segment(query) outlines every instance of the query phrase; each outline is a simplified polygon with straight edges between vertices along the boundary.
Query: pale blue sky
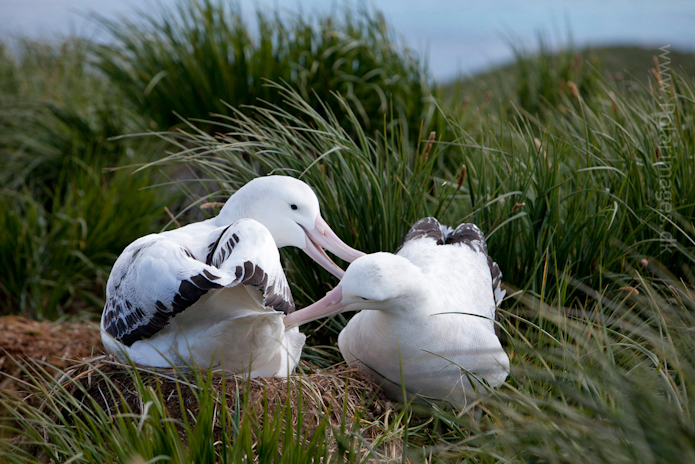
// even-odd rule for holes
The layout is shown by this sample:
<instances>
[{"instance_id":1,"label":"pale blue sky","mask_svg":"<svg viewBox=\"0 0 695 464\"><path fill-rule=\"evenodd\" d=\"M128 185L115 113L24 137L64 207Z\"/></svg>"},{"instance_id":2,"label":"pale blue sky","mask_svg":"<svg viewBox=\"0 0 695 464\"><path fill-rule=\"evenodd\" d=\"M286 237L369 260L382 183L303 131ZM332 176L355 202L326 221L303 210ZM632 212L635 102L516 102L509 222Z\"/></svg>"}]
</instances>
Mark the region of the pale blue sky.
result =
<instances>
[{"instance_id":1,"label":"pale blue sky","mask_svg":"<svg viewBox=\"0 0 695 464\"><path fill-rule=\"evenodd\" d=\"M514 36L515 43L536 44L536 33L541 30L556 44L566 37L568 23L578 45L628 43L657 48L669 44L678 49L695 50L695 0L650 1L642 0L540 0L536 1L500 0L493 2L458 0L378 0L370 3L380 9L399 34L421 55L427 54L432 71L439 80L450 78L460 72L469 73L509 59L511 55L508 40ZM72 32L93 37L99 34L95 25L84 18L90 12L98 12L104 16L133 15L139 7L151 11L174 4L176 0L9 0L0 0L0 35L4 37L23 35L35 37L51 37ZM242 9L251 19L256 6L277 7L287 11L329 10L337 2L314 0L241 0Z\"/></svg>"}]
</instances>

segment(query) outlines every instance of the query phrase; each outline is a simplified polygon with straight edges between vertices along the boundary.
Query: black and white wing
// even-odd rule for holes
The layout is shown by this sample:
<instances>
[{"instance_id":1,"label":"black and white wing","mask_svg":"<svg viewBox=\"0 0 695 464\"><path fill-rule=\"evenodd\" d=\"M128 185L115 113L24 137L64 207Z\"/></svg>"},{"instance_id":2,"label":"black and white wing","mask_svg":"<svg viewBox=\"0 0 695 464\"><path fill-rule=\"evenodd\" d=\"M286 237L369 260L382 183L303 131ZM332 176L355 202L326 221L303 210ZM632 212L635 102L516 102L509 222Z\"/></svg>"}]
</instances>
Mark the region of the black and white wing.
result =
<instances>
[{"instance_id":1,"label":"black and white wing","mask_svg":"<svg viewBox=\"0 0 695 464\"><path fill-rule=\"evenodd\" d=\"M507 291L501 289L502 274L498 265L488 253L485 236L475 224L469 223L463 223L454 230L449 228L449 232L445 237L445 244L462 244L468 246L476 252L482 253L486 256L492 279L492 283L495 301L496 306L500 305Z\"/></svg>"},{"instance_id":2,"label":"black and white wing","mask_svg":"<svg viewBox=\"0 0 695 464\"><path fill-rule=\"evenodd\" d=\"M206 264L234 274L235 281L241 284L252 286L258 289L263 298L263 306L283 313L287 315L295 310L294 301L280 262L280 255L274 240L267 228L256 221L251 219L242 219L222 231L214 242L210 244L207 251Z\"/></svg>"},{"instance_id":3,"label":"black and white wing","mask_svg":"<svg viewBox=\"0 0 695 464\"><path fill-rule=\"evenodd\" d=\"M258 222L248 219L243 219L225 228L218 229L203 239L210 243L205 261L199 260L184 246L161 234L146 236L130 244L115 263L107 284L107 299L101 322L102 329L124 345L129 346L139 340L150 338L167 326L172 318L196 303L206 292L242 284L253 286L259 290L263 306L287 314L294 310L294 303L280 263L279 253L268 230Z\"/></svg>"},{"instance_id":4,"label":"black and white wing","mask_svg":"<svg viewBox=\"0 0 695 464\"><path fill-rule=\"evenodd\" d=\"M473 251L484 254L487 260L491 275L495 304L499 306L507 291L501 289L502 274L498 266L489 255L484 235L476 225L471 223L465 223L460 225L455 229L445 225L440 224L438 220L432 217L421 219L414 224L395 253L397 254L410 242L420 240L428 240L437 245L464 245L470 247Z\"/></svg>"},{"instance_id":5,"label":"black and white wing","mask_svg":"<svg viewBox=\"0 0 695 464\"><path fill-rule=\"evenodd\" d=\"M445 231L436 218L428 217L419 220L414 224L406 235L402 243L396 250L394 254L398 254L405 245L409 242L417 240L425 239L433 241L437 245L445 245Z\"/></svg>"}]
</instances>

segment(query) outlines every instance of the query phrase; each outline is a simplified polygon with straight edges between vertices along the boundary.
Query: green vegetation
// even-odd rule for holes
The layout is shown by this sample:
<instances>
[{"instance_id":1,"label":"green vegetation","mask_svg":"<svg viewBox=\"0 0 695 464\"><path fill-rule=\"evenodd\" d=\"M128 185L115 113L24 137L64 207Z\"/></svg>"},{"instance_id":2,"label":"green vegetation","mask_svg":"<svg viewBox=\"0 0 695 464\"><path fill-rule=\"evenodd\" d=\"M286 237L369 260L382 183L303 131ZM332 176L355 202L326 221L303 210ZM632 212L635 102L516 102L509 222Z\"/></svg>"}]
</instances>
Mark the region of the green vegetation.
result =
<instances>
[{"instance_id":1,"label":"green vegetation","mask_svg":"<svg viewBox=\"0 0 695 464\"><path fill-rule=\"evenodd\" d=\"M604 79L624 92L639 91L640 88L655 84L654 80L655 62L664 51L630 46L608 46L578 50L569 38L564 46L556 50L541 34L538 49L533 52L510 45L514 52L515 61L475 75L453 80L440 87L445 101L458 107L463 101L465 105L499 105L506 109L511 103L521 109L534 113L548 102L555 104L559 102L562 95L572 95L573 90L567 86L568 81L573 81L584 97L596 89L587 89ZM668 68L682 75L695 76L695 59L693 54L668 48Z\"/></svg>"},{"instance_id":2,"label":"green vegetation","mask_svg":"<svg viewBox=\"0 0 695 464\"><path fill-rule=\"evenodd\" d=\"M312 438L294 426L314 410L293 394L260 421L242 413L253 407L246 399L230 407L218 380L198 374L179 384L197 406L177 417L171 397L133 368L122 367L138 402L126 401L116 411L84 389L84 376L72 370L58 383L36 369L30 402L3 393L0 403L14 422L5 431L20 438L0 443L3 462L36 462L39 456L59 462L143 462L330 461L383 459L380 446L401 442L404 459L433 462L665 462L693 458L695 395L695 275L695 185L695 80L686 73L655 69L651 60L640 71L651 79L630 85L614 76L610 54L542 49L537 55L519 51L513 69L485 75L449 92L438 107L427 105L429 78L411 52L399 47L379 16L343 9L341 21L292 19L260 14L259 42L243 26L238 11L211 2L183 3L162 21L145 17L146 28L104 22L117 41L109 48L70 40L63 48L25 42L17 54L0 49L0 200L0 291L6 312L48 317L84 309L99 315L107 271L120 250L136 237L162 229L166 204L184 221L197 214L201 203L223 200L257 174L291 174L315 188L325 220L350 244L365 251L394 250L413 221L432 214L445 223L475 222L487 233L489 250L504 274L509 296L500 309L503 342L513 368L506 385L478 399L483 418L475 422L469 413L412 405L367 420L366 408L336 428L327 413L319 418ZM323 295L336 281L295 250L282 250L287 276L300 307ZM303 357L315 370L340 362L334 339L347 320L341 316L306 328L311 335ZM95 370L103 396L119 399L124 385L109 384L114 373ZM149 128L166 130L150 137L111 138ZM478 88L486 89L467 103L461 99ZM140 165L112 173L104 168Z\"/></svg>"},{"instance_id":3,"label":"green vegetation","mask_svg":"<svg viewBox=\"0 0 695 464\"><path fill-rule=\"evenodd\" d=\"M4 45L0 50L2 66L0 89L0 272L0 297L3 301L2 313L54 318L61 314L94 308L103 305L105 283L109 268L124 246L139 236L155 231L162 222L158 215L162 203L155 191L143 189L151 184L152 178L130 176L125 170L114 175L103 174L105 168L139 162L148 159L134 153L133 144L114 140L110 137L136 131L141 120L130 112L113 85L84 64L88 56L87 43L72 39L61 46L24 41L17 44L18 52L12 55ZM139 143L138 150L153 144Z\"/></svg>"},{"instance_id":4,"label":"green vegetation","mask_svg":"<svg viewBox=\"0 0 695 464\"><path fill-rule=\"evenodd\" d=\"M373 392L363 380L352 381L346 376L335 376L339 381L319 375L302 377L321 385L321 391L332 396L326 398L300 378L288 385L279 385L282 381L264 383L249 379L239 383L196 371L194 375L171 377L170 373L138 370L131 366L100 359L98 364L84 364L71 370L71 380L62 384L50 379L53 372L40 363L29 366L34 382L27 387L40 397L52 396L53 401L41 408L26 403L16 404L11 396L0 391L0 407L12 407L11 416L21 433L21 439L0 452L3 463L35 462L37 455L42 461L88 463L119 462L148 462L162 458L175 463L210 462L248 463L261 462L326 462L343 457L346 462L362 462L362 457L398 440L398 435L379 433L376 422L368 445L357 432L360 423L372 414L368 410L356 409L372 402ZM406 418L405 413L391 410L390 428L398 430ZM88 376L90 380L86 382L79 380Z\"/></svg>"},{"instance_id":5,"label":"green vegetation","mask_svg":"<svg viewBox=\"0 0 695 464\"><path fill-rule=\"evenodd\" d=\"M432 81L425 69L409 49L400 47L380 16L364 10L343 9L338 16L303 16L282 17L279 12L268 14L257 10L258 31L249 30L243 20L240 7L217 0L193 0L180 2L163 16L151 14L136 22L102 21L115 40L115 44L98 48L98 65L136 106L140 113L151 117L157 128L165 130L181 122L180 117L206 119L213 113L231 115L230 105L243 110L243 105L257 104L261 100L278 104L283 100L272 86L264 86L268 81L289 83L314 107L320 110L323 103L340 115L332 93L337 92L353 104L362 124L368 128L380 128L386 115L393 112L406 127L418 128L427 108L426 102Z\"/></svg>"}]
</instances>

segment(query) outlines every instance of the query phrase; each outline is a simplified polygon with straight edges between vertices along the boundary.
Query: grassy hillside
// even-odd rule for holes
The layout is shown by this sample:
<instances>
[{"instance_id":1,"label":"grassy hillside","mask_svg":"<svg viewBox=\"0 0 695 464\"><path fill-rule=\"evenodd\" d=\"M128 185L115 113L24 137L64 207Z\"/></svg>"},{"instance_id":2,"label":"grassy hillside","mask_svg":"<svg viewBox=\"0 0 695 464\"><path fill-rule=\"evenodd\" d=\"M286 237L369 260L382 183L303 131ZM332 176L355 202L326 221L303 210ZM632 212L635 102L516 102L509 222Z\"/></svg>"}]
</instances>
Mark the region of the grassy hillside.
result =
<instances>
[{"instance_id":1,"label":"grassy hillside","mask_svg":"<svg viewBox=\"0 0 695 464\"><path fill-rule=\"evenodd\" d=\"M119 40L112 48L72 39L59 46L24 41L19 54L0 48L0 292L5 313L51 318L84 309L97 319L103 303L103 285L116 255L135 237L176 225L164 208L182 221L204 201L222 201L257 173L284 172L299 175L317 191L324 218L346 242L368 252L394 250L413 221L430 214L451 225L474 221L486 233L490 254L501 267L508 296L499 309L503 345L513 365L510 377L499 390L485 392L475 401L481 415L429 405L375 406L367 393L325 402L308 377L299 376L273 393L260 387L254 404L245 399L244 380L229 390L221 380L203 375L157 377L127 366L100 364L53 381L41 365L30 373L29 400L0 391L0 408L4 417L0 455L1 462L365 462L386 457L415 462L686 462L695 458L695 319L695 184L695 80L690 70L651 73L653 59L635 49L518 53L514 64L451 86L435 106L426 102L429 75L392 35L383 20L346 9L342 22L267 22L279 39L265 44L249 43L238 17L213 2L179 4L194 15L208 13L204 21L149 22L150 32L115 23L107 25ZM294 249L281 251L294 298L300 307L323 295L336 281ZM303 328L310 336L303 355L305 374L340 362L334 339L347 320L341 316ZM290 74L330 39L341 43L320 53L334 65L308 73ZM250 73L254 100L239 97L233 86ZM258 87L267 67L278 61L277 81ZM374 68L375 52L388 53L387 68ZM157 134L113 138L149 128L160 130ZM210 59L224 49L235 63ZM312 419L312 435L297 425ZM672 69L686 57L673 53ZM394 68L405 72L394 85ZM203 93L180 95L181 87ZM342 67L347 56L360 63ZM628 84L630 74L644 81ZM217 212L200 209L199 217ZM248 59L246 70L235 66Z\"/></svg>"},{"instance_id":2,"label":"grassy hillside","mask_svg":"<svg viewBox=\"0 0 695 464\"><path fill-rule=\"evenodd\" d=\"M548 70L545 74L547 79L554 79L554 82L542 82L545 87L555 87L559 93L561 81L595 72L609 83L625 89L632 89L648 85L653 79L653 70L656 59L663 53L658 48L648 49L632 46L619 46L601 47L578 50L571 46L558 52L551 50L541 41L538 54L522 50L515 50L516 59L512 62L472 76L454 80L441 85L442 98L454 104L460 104L464 99L478 105L486 101L498 104L522 97L523 90L517 87L518 81L524 77L524 63L528 61L547 62ZM683 75L695 76L695 54L681 51L670 48L668 55L671 69Z\"/></svg>"}]
</instances>

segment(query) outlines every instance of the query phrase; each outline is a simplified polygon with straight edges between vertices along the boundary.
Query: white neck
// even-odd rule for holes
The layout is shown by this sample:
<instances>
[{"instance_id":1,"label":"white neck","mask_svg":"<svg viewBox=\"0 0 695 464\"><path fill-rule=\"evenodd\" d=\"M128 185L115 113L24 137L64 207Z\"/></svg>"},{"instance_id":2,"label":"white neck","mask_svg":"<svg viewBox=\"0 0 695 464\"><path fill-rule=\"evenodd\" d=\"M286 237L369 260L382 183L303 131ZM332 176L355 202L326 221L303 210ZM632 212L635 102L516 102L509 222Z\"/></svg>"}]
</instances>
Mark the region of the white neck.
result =
<instances>
[{"instance_id":1,"label":"white neck","mask_svg":"<svg viewBox=\"0 0 695 464\"><path fill-rule=\"evenodd\" d=\"M218 227L229 225L241 219L249 217L248 212L248 206L247 195L242 191L238 191L230 197L220 211L217 217L213 219Z\"/></svg>"}]
</instances>

